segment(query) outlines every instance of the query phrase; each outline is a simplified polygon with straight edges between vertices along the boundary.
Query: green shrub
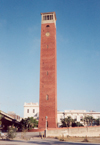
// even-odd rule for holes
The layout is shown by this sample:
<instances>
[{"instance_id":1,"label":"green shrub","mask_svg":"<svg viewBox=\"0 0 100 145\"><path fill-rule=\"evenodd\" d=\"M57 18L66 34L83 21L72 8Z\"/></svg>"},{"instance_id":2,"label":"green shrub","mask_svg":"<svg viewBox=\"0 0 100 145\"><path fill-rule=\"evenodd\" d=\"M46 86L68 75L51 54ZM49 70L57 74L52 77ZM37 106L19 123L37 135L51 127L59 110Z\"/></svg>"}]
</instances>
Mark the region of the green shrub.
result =
<instances>
[{"instance_id":1,"label":"green shrub","mask_svg":"<svg viewBox=\"0 0 100 145\"><path fill-rule=\"evenodd\" d=\"M16 137L16 133L17 129L14 125L8 127L7 135L7 139L12 139Z\"/></svg>"}]
</instances>

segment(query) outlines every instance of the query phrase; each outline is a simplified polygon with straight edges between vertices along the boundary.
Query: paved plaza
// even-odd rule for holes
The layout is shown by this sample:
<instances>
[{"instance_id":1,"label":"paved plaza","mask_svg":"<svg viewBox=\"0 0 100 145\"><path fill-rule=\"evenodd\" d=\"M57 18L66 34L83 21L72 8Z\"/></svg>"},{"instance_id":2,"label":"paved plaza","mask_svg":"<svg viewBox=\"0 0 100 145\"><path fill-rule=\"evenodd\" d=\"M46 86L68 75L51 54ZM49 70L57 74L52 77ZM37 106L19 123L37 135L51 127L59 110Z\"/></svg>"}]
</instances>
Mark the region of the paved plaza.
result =
<instances>
[{"instance_id":1,"label":"paved plaza","mask_svg":"<svg viewBox=\"0 0 100 145\"><path fill-rule=\"evenodd\" d=\"M29 141L19 140L14 140L8 141L4 140L0 140L0 145L97 145L97 144L83 143L76 143L66 142L62 142L56 139L46 138L47 139L36 138Z\"/></svg>"}]
</instances>

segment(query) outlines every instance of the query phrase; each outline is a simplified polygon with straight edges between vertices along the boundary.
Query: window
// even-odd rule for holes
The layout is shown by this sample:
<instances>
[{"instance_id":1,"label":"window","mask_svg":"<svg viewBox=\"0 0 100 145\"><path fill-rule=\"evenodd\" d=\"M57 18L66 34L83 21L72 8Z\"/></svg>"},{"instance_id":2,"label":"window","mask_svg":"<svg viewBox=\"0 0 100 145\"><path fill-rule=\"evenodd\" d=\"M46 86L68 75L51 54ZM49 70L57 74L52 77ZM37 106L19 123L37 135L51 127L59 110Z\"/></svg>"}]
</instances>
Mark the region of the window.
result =
<instances>
[{"instance_id":1,"label":"window","mask_svg":"<svg viewBox=\"0 0 100 145\"><path fill-rule=\"evenodd\" d=\"M35 109L33 109L33 113L35 113Z\"/></svg>"},{"instance_id":2,"label":"window","mask_svg":"<svg viewBox=\"0 0 100 145\"><path fill-rule=\"evenodd\" d=\"M43 20L53 20L53 15L45 15L44 17L43 15Z\"/></svg>"},{"instance_id":3,"label":"window","mask_svg":"<svg viewBox=\"0 0 100 145\"><path fill-rule=\"evenodd\" d=\"M48 24L46 27L50 27Z\"/></svg>"},{"instance_id":4,"label":"window","mask_svg":"<svg viewBox=\"0 0 100 145\"><path fill-rule=\"evenodd\" d=\"M50 20L54 19L53 18L53 15L50 15Z\"/></svg>"},{"instance_id":5,"label":"window","mask_svg":"<svg viewBox=\"0 0 100 145\"><path fill-rule=\"evenodd\" d=\"M47 74L48 76L48 72L47 70Z\"/></svg>"},{"instance_id":6,"label":"window","mask_svg":"<svg viewBox=\"0 0 100 145\"><path fill-rule=\"evenodd\" d=\"M49 20L49 15L47 15L47 20Z\"/></svg>"},{"instance_id":7,"label":"window","mask_svg":"<svg viewBox=\"0 0 100 145\"><path fill-rule=\"evenodd\" d=\"M47 47L48 49L48 44Z\"/></svg>"},{"instance_id":8,"label":"window","mask_svg":"<svg viewBox=\"0 0 100 145\"><path fill-rule=\"evenodd\" d=\"M29 113L29 109L27 109L27 113Z\"/></svg>"},{"instance_id":9,"label":"window","mask_svg":"<svg viewBox=\"0 0 100 145\"><path fill-rule=\"evenodd\" d=\"M46 16L43 16L43 20L46 20Z\"/></svg>"},{"instance_id":10,"label":"window","mask_svg":"<svg viewBox=\"0 0 100 145\"><path fill-rule=\"evenodd\" d=\"M46 100L49 100L49 96L47 94L46 96Z\"/></svg>"}]
</instances>

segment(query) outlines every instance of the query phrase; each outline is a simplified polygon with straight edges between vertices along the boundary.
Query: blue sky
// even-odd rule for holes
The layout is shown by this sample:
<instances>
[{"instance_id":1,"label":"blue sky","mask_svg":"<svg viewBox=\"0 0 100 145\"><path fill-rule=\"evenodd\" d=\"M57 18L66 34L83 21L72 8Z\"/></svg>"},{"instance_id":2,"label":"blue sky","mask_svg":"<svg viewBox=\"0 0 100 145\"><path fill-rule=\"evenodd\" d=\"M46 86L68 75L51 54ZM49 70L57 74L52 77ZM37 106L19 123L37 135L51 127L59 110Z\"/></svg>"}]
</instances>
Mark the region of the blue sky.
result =
<instances>
[{"instance_id":1,"label":"blue sky","mask_svg":"<svg viewBox=\"0 0 100 145\"><path fill-rule=\"evenodd\" d=\"M40 56L40 49L41 17L40 13L45 12L56 12L57 20L56 26L57 28L57 98L58 110L62 111L71 109L84 110L90 111L89 110L100 111L100 60L100 0L8 0L0 0L0 107L4 112L13 111L19 115L23 117L23 108L24 102L39 102L39 90Z\"/></svg>"}]
</instances>

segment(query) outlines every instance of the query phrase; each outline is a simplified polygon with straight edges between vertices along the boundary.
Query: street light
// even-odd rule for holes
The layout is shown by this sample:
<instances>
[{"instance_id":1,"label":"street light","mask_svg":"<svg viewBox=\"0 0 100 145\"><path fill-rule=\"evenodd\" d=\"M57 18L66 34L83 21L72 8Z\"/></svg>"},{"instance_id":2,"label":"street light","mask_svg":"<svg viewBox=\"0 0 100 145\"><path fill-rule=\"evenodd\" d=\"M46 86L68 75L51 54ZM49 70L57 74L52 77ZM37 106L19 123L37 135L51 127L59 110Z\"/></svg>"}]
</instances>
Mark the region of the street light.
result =
<instances>
[{"instance_id":1,"label":"street light","mask_svg":"<svg viewBox=\"0 0 100 145\"><path fill-rule=\"evenodd\" d=\"M45 137L47 137L47 120L48 116L45 117L46 121L45 132Z\"/></svg>"},{"instance_id":2,"label":"street light","mask_svg":"<svg viewBox=\"0 0 100 145\"><path fill-rule=\"evenodd\" d=\"M47 129L47 120L48 116L45 117L46 121L46 131Z\"/></svg>"}]
</instances>

